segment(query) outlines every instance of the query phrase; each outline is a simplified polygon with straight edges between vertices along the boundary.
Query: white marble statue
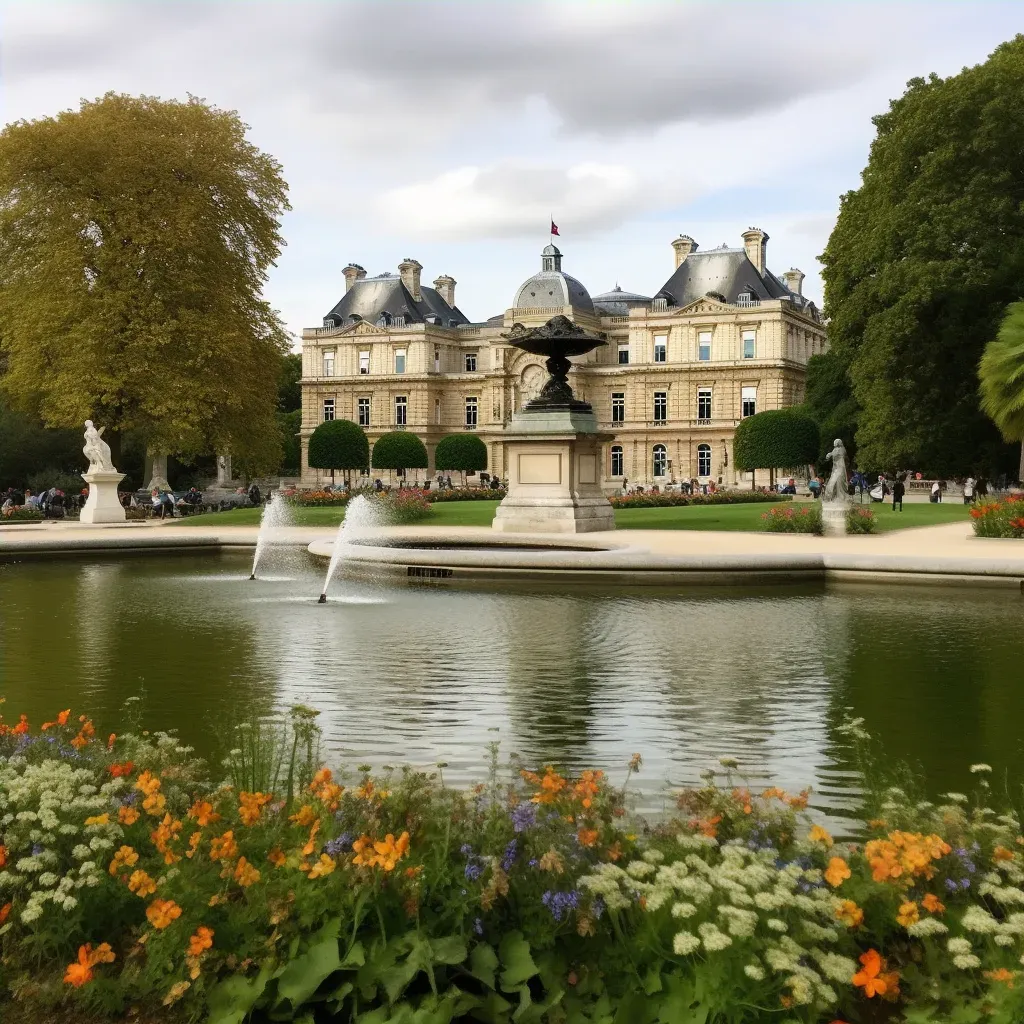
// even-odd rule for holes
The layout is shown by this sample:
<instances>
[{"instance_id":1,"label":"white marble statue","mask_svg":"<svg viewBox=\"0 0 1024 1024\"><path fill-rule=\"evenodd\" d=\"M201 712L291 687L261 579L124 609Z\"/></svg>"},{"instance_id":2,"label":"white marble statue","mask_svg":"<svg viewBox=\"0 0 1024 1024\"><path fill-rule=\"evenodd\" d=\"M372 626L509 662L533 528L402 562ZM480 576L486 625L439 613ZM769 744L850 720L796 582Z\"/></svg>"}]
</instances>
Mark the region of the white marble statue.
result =
<instances>
[{"instance_id":1,"label":"white marble statue","mask_svg":"<svg viewBox=\"0 0 1024 1024\"><path fill-rule=\"evenodd\" d=\"M825 457L833 462L831 474L822 494L822 499L825 503L834 502L847 502L849 498L848 479L846 461L846 451L842 440L837 438L834 442L833 450Z\"/></svg>"},{"instance_id":2,"label":"white marble statue","mask_svg":"<svg viewBox=\"0 0 1024 1024\"><path fill-rule=\"evenodd\" d=\"M92 420L85 420L85 443L83 452L89 462L89 472L117 472L112 463L110 447L102 438L104 428L96 429Z\"/></svg>"}]
</instances>

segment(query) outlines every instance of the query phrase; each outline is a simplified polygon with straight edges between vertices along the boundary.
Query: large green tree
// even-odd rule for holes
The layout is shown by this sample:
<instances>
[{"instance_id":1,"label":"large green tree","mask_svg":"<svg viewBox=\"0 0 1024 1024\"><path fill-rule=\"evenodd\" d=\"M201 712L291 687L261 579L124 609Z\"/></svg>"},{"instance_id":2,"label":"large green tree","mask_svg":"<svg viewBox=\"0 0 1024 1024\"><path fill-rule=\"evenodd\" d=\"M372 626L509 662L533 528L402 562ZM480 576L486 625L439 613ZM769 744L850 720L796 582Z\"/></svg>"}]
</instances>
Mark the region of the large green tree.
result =
<instances>
[{"instance_id":1,"label":"large green tree","mask_svg":"<svg viewBox=\"0 0 1024 1024\"><path fill-rule=\"evenodd\" d=\"M807 465L817 458L819 450L819 431L814 419L799 410L788 408L761 412L743 419L737 426L734 437L734 462L737 469L752 472L752 489L757 469L792 469Z\"/></svg>"},{"instance_id":2,"label":"large green tree","mask_svg":"<svg viewBox=\"0 0 1024 1024\"><path fill-rule=\"evenodd\" d=\"M111 94L56 116L13 123L0 132L0 344L8 363L0 384L11 401L38 414L49 427L79 427L88 416L105 426L116 459L121 431L141 429L153 450L190 456L203 451L228 450L251 471L277 468L281 439L275 419L279 369L289 339L277 315L261 297L261 289L283 243L279 222L289 203L279 164L248 141L240 117L194 98L184 102Z\"/></svg>"},{"instance_id":3,"label":"large green tree","mask_svg":"<svg viewBox=\"0 0 1024 1024\"><path fill-rule=\"evenodd\" d=\"M1021 451L1017 479L1024 484L1024 301L1018 301L1009 306L995 339L989 342L984 351L979 366L983 410L989 415L1007 440L1021 442Z\"/></svg>"},{"instance_id":4,"label":"large green tree","mask_svg":"<svg viewBox=\"0 0 1024 1024\"><path fill-rule=\"evenodd\" d=\"M371 454L372 468L403 472L408 469L426 469L428 465L428 456L424 443L414 434L402 430L385 433L374 443Z\"/></svg>"},{"instance_id":5,"label":"large green tree","mask_svg":"<svg viewBox=\"0 0 1024 1024\"><path fill-rule=\"evenodd\" d=\"M998 47L986 62L948 78L913 79L887 112L873 119L878 131L859 188L843 196L839 217L823 257L830 344L849 372L853 395L861 407L856 426L860 463L871 466L917 466L940 475L999 472L1013 456L981 409L974 381L981 351L994 334L1006 304L1020 296L1024 271L1024 120L1020 112L1024 91L1024 35Z\"/></svg>"},{"instance_id":6,"label":"large green tree","mask_svg":"<svg viewBox=\"0 0 1024 1024\"><path fill-rule=\"evenodd\" d=\"M434 452L435 469L440 470L455 470L461 472L463 485L465 484L465 473L486 470L488 461L486 443L476 435L471 433L449 434L438 442Z\"/></svg>"},{"instance_id":7,"label":"large green tree","mask_svg":"<svg viewBox=\"0 0 1024 1024\"><path fill-rule=\"evenodd\" d=\"M851 466L856 464L856 432L859 413L859 406L852 392L847 366L836 349L832 349L823 354L812 356L808 363L805 400L803 408L818 424L820 441L818 454L812 461L822 467L825 463L825 455L832 450L832 442L837 437L842 439L849 454Z\"/></svg>"},{"instance_id":8,"label":"large green tree","mask_svg":"<svg viewBox=\"0 0 1024 1024\"><path fill-rule=\"evenodd\" d=\"M350 420L336 419L320 423L309 438L307 460L310 467L328 469L332 471L343 470L348 480L350 471L366 469L369 465L369 444L364 429Z\"/></svg>"}]
</instances>

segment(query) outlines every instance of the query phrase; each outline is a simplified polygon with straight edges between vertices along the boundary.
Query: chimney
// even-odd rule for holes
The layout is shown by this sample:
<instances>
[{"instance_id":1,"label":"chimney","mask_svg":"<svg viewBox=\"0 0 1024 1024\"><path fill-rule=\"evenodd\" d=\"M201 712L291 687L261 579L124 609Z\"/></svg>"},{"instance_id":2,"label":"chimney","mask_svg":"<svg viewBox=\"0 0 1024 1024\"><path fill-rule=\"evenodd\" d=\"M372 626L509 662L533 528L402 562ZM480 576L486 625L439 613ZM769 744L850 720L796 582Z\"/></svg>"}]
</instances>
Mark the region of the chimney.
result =
<instances>
[{"instance_id":1,"label":"chimney","mask_svg":"<svg viewBox=\"0 0 1024 1024\"><path fill-rule=\"evenodd\" d=\"M764 274L766 267L766 247L769 236L759 228L750 227L742 236L747 257L760 274Z\"/></svg>"},{"instance_id":2,"label":"chimney","mask_svg":"<svg viewBox=\"0 0 1024 1024\"><path fill-rule=\"evenodd\" d=\"M675 268L677 269L685 260L689 254L697 251L698 245L690 236L681 234L672 244L675 254Z\"/></svg>"},{"instance_id":3,"label":"chimney","mask_svg":"<svg viewBox=\"0 0 1024 1024\"><path fill-rule=\"evenodd\" d=\"M357 281L365 278L367 274L366 270L358 264L350 263L342 272L346 282L346 294Z\"/></svg>"},{"instance_id":4,"label":"chimney","mask_svg":"<svg viewBox=\"0 0 1024 1024\"><path fill-rule=\"evenodd\" d=\"M411 294L414 301L418 302L422 300L420 281L422 265L414 259L406 258L398 267L402 283Z\"/></svg>"},{"instance_id":5,"label":"chimney","mask_svg":"<svg viewBox=\"0 0 1024 1024\"><path fill-rule=\"evenodd\" d=\"M797 268L791 268L782 275L784 283L789 290L794 293L802 296L802 283L806 275Z\"/></svg>"},{"instance_id":6,"label":"chimney","mask_svg":"<svg viewBox=\"0 0 1024 1024\"><path fill-rule=\"evenodd\" d=\"M450 307L454 308L455 304L455 287L457 282L451 277L447 275L442 275L433 282L434 287L442 298Z\"/></svg>"}]
</instances>

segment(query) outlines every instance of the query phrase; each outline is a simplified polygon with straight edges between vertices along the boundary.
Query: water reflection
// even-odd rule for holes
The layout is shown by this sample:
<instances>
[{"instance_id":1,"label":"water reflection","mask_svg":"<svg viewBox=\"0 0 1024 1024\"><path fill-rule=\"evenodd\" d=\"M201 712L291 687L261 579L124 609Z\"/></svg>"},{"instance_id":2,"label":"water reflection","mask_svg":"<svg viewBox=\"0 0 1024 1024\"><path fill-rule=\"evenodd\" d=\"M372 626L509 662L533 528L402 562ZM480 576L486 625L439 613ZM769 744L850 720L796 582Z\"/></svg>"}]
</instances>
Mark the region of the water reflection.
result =
<instances>
[{"instance_id":1,"label":"water reflection","mask_svg":"<svg viewBox=\"0 0 1024 1024\"><path fill-rule=\"evenodd\" d=\"M0 694L36 721L68 705L94 713L99 729L117 729L124 699L139 695L143 727L175 729L204 753L219 757L231 742L228 726L241 716L279 713L299 700L317 706L333 758L351 764L450 762L446 776L462 782L481 776L490 738L534 763L603 767L618 776L634 750L644 754L646 791L696 781L700 769L726 754L737 757L756 781L793 788L812 783L829 806L842 807L857 787L848 751L835 729L848 709L864 717L891 757L919 762L932 788L964 788L968 763L985 760L1001 770L1019 763L1024 601L1009 593L883 587L696 590L683 593L472 593L439 589L393 589L337 582L328 605L318 606L319 570L292 552L256 583L248 583L245 554L209 554L110 561L43 561L0 564Z\"/></svg>"}]
</instances>

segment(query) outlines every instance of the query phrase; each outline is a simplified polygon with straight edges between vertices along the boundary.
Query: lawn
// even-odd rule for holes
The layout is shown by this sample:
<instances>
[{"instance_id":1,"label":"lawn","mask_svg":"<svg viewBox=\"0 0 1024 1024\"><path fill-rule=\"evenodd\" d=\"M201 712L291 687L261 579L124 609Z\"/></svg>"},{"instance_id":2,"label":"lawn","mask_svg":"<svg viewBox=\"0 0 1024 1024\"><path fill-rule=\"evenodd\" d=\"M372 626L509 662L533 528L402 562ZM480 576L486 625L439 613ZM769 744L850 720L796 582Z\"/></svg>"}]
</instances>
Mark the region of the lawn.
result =
<instances>
[{"instance_id":1,"label":"lawn","mask_svg":"<svg viewBox=\"0 0 1024 1024\"><path fill-rule=\"evenodd\" d=\"M620 509L616 513L616 524L619 529L670 529L755 532L761 530L761 514L772 506L765 504L749 504L663 508ZM907 503L903 513L893 512L890 504L870 505L878 518L878 530L884 532L899 529L935 525L968 519L968 508L951 502L935 505L928 503ZM433 506L433 515L423 524L445 526L490 526L497 501L483 501L439 503ZM178 521L185 524L219 526L246 526L258 524L260 513L255 509L239 509ZM313 508L295 509L295 524L302 526L335 526L342 520L343 508Z\"/></svg>"}]
</instances>

